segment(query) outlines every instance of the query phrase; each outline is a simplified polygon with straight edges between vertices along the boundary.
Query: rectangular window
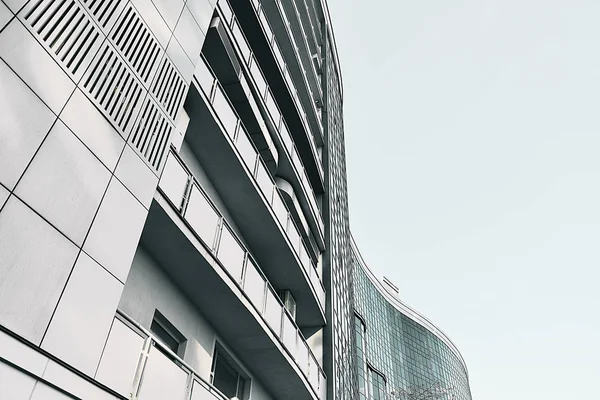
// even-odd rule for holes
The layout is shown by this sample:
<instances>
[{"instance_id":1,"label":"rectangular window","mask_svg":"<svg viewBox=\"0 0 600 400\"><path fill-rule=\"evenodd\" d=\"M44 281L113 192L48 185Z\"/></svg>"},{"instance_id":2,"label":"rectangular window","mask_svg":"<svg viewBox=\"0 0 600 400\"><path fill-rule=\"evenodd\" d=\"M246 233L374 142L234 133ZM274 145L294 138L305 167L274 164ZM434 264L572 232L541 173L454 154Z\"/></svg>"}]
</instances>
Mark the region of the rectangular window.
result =
<instances>
[{"instance_id":1,"label":"rectangular window","mask_svg":"<svg viewBox=\"0 0 600 400\"><path fill-rule=\"evenodd\" d=\"M211 373L212 383L227 399L235 399L242 400L245 386L248 379L241 371L241 369L229 355L218 345L216 346Z\"/></svg>"},{"instance_id":2,"label":"rectangular window","mask_svg":"<svg viewBox=\"0 0 600 400\"><path fill-rule=\"evenodd\" d=\"M158 310L156 310L154 316L150 329L151 332L160 342L162 344L180 357L183 357L185 338Z\"/></svg>"}]
</instances>

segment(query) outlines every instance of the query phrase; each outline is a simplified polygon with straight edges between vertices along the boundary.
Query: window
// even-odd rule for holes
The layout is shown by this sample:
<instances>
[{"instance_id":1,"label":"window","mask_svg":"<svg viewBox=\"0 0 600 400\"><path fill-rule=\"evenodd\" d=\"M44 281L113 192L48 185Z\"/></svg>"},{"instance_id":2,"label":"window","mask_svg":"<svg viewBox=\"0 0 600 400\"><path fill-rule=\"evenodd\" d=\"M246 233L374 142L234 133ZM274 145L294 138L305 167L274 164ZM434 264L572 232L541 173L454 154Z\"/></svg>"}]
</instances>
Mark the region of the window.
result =
<instances>
[{"instance_id":1,"label":"window","mask_svg":"<svg viewBox=\"0 0 600 400\"><path fill-rule=\"evenodd\" d=\"M380 374L371 368L369 366L369 382L371 398L373 400L385 400L386 396L385 395L385 378Z\"/></svg>"},{"instance_id":2,"label":"window","mask_svg":"<svg viewBox=\"0 0 600 400\"><path fill-rule=\"evenodd\" d=\"M184 336L157 310L156 310L150 329L151 333L166 347L179 356L183 357L184 346L183 345L186 340Z\"/></svg>"},{"instance_id":3,"label":"window","mask_svg":"<svg viewBox=\"0 0 600 400\"><path fill-rule=\"evenodd\" d=\"M241 370L229 355L217 344L215 352L211 374L212 378L212 384L228 399L237 399L241 400L244 392L244 388L247 380L246 376L242 375Z\"/></svg>"}]
</instances>

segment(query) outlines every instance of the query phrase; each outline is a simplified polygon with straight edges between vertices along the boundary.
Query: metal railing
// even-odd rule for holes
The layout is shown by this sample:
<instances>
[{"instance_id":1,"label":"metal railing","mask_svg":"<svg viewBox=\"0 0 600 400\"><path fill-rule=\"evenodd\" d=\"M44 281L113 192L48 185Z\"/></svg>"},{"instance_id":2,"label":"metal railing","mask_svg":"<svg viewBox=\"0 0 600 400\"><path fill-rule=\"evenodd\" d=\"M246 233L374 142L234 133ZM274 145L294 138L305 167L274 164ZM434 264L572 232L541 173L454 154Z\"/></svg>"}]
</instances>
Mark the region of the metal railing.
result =
<instances>
[{"instance_id":1,"label":"metal railing","mask_svg":"<svg viewBox=\"0 0 600 400\"><path fill-rule=\"evenodd\" d=\"M277 294L254 259L202 188L176 153L171 150L159 182L159 188L177 210L183 219L220 263L228 274L240 288L298 365L315 390L318 393L318 380L315 382L315 374L323 373L305 339ZM273 198L279 198L281 210L286 212L287 227L299 237L290 215L285 208L285 204L278 193L274 193ZM319 282L311 281L313 286Z\"/></svg>"},{"instance_id":2,"label":"metal railing","mask_svg":"<svg viewBox=\"0 0 600 400\"><path fill-rule=\"evenodd\" d=\"M306 243L301 236L291 214L287 208L278 188L245 130L240 120L220 84L206 63L202 59L198 64L195 74L198 83L212 106L226 133L230 138L235 148L257 184L276 217L292 246L318 297L323 310L325 306L325 290L315 262L310 258Z\"/></svg>"},{"instance_id":3,"label":"metal railing","mask_svg":"<svg viewBox=\"0 0 600 400\"><path fill-rule=\"evenodd\" d=\"M119 312L114 319L95 377L99 382L114 390L121 395L132 400L228 400L225 396L214 386L204 379L190 366L177 355L159 341L155 336L131 318L123 313ZM324 400L326 380L324 375L318 375L315 380L308 379L319 399ZM307 370L309 374L313 371L308 366ZM310 363L310 358L306 361Z\"/></svg>"},{"instance_id":4,"label":"metal railing","mask_svg":"<svg viewBox=\"0 0 600 400\"><path fill-rule=\"evenodd\" d=\"M263 103L272 120L275 127L281 138L288 156L297 175L300 183L307 195L308 200L313 210L322 235L324 228L321 211L316 200L316 195L310 183L306 169L295 144L290 135L288 126L275 100L271 90L245 36L227 2L222 0L218 6L225 19L234 40L237 45L242 60L247 67L251 78ZM276 58L284 77L297 104L301 105L297 92L281 55ZM323 175L321 156L317 150L306 119L306 115L302 110L300 114L302 123L305 130L309 135L311 145L318 159L317 165L321 178ZM281 54L275 52L273 47L277 42L271 41L274 54Z\"/></svg>"},{"instance_id":5,"label":"metal railing","mask_svg":"<svg viewBox=\"0 0 600 400\"><path fill-rule=\"evenodd\" d=\"M322 156L317 150L314 137L309 125L305 108L299 97L298 90L278 45L277 40L263 12L261 12L257 4L253 4L260 24L270 46L277 64L295 103L304 129L309 138L309 142L316 156L318 161L317 165L321 179L323 177ZM245 53L250 54L250 47L227 1L220 1L218 7L226 18L226 22L234 34L240 48L247 49ZM299 51L293 40L290 40L294 48L301 69L304 75L307 89L312 100L314 98L303 65L300 60ZM323 127L320 115L313 101L311 100L311 106L317 118L318 126L320 130L319 134L323 136ZM244 59L244 62L249 63L251 57ZM283 20L287 21L284 14ZM237 34L238 30L241 35Z\"/></svg>"}]
</instances>

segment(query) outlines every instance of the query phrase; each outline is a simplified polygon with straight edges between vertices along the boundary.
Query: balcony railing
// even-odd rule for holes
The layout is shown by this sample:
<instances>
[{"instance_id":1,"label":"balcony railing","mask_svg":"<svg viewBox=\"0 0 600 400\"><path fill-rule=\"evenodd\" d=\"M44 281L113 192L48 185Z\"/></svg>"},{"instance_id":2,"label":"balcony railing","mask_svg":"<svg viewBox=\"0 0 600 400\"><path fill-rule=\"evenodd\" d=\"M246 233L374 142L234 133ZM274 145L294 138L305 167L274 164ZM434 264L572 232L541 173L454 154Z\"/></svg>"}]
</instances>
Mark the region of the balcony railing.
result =
<instances>
[{"instance_id":1,"label":"balcony railing","mask_svg":"<svg viewBox=\"0 0 600 400\"><path fill-rule=\"evenodd\" d=\"M243 61L247 67L255 86L262 101L263 101L276 129L280 136L286 152L298 177L299 182L306 193L309 202L312 209L322 236L324 228L320 209L316 200L316 195L310 183L306 169L300 157L296 146L290 135L287 123L276 102L269 86L260 67L257 62L244 34L241 30L234 16L228 8L230 6L225 2L219 2L219 7L223 10L229 10L226 12L222 12L225 18L230 20L228 25ZM321 162L317 163L321 177L323 173ZM315 146L314 151L320 157ZM315 144L311 141L313 148ZM211 68L205 65L207 69ZM287 74L288 79L292 82Z\"/></svg>"},{"instance_id":2,"label":"balcony railing","mask_svg":"<svg viewBox=\"0 0 600 400\"><path fill-rule=\"evenodd\" d=\"M176 153L170 151L159 182L159 188L178 211L182 218L220 263L250 301L298 365L314 389L318 393L318 375L324 373L306 342L302 334L282 302L254 259L191 173ZM279 212L278 216L287 220L288 234L299 243L300 238L283 201L278 192L272 195ZM315 271L311 276L313 286L320 283ZM269 179L264 179L265 185ZM308 270L314 271L313 267Z\"/></svg>"},{"instance_id":3,"label":"balcony railing","mask_svg":"<svg viewBox=\"0 0 600 400\"><path fill-rule=\"evenodd\" d=\"M306 245L273 179L264 164L259 154L252 143L241 122L220 84L203 59L198 65L195 74L202 90L217 112L218 117L231 140L262 192L267 202L272 209L283 230L286 234L306 274L311 282L323 310L325 306L325 291L322 280L317 271L315 262L310 258Z\"/></svg>"},{"instance_id":4,"label":"balcony railing","mask_svg":"<svg viewBox=\"0 0 600 400\"><path fill-rule=\"evenodd\" d=\"M128 399L135 400L228 400L218 389L198 375L193 369L148 331L126 315L120 313L115 317L96 375L97 380ZM319 399L324 400L326 395L326 380L322 370L311 368L311 358L308 352L305 369L308 379ZM316 374L313 378L311 374Z\"/></svg>"},{"instance_id":5,"label":"balcony railing","mask_svg":"<svg viewBox=\"0 0 600 400\"><path fill-rule=\"evenodd\" d=\"M303 127L308 136L311 147L319 162L317 163L320 176L323 177L322 157L316 148L315 140L309 125L305 108L299 97L298 90L285 61L269 23L264 13L259 10L258 3L253 3L260 24L270 46L281 73L286 83L298 110ZM220 1L218 5L226 20L227 24L231 29L241 49L245 49L244 55L251 53L250 47L241 30L228 2L226 1ZM319 113L314 103L314 96L309 84L305 83L311 98L311 106L317 117L321 138L323 128ZM299 63L300 67L305 77L306 82L308 82L302 63ZM300 59L297 47L294 47L298 61ZM252 58L248 56L244 61L248 64ZM295 45L293 41L290 42Z\"/></svg>"}]
</instances>

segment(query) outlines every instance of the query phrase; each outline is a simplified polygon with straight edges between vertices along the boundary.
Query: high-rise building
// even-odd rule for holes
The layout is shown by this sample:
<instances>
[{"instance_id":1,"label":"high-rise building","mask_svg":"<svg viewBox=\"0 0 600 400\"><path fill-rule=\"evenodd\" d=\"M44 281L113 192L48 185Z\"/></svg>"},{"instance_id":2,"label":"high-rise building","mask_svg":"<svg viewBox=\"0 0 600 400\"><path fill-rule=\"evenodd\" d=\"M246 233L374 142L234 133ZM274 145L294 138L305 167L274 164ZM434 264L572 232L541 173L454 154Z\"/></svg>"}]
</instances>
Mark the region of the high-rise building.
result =
<instances>
[{"instance_id":1,"label":"high-rise building","mask_svg":"<svg viewBox=\"0 0 600 400\"><path fill-rule=\"evenodd\" d=\"M400 387L444 363L416 364L415 371L396 376L393 359L357 352L356 315L366 325L386 308L365 305L365 284L349 232L342 104L342 81L330 16L323 0L0 0L0 399L98 399L181 400L228 399L251 400L357 400L365 375L359 358L380 367L381 376ZM375 349L379 339L366 329L367 349ZM443 348L438 353L452 357L454 347ZM430 381L436 383L446 375L434 373Z\"/></svg>"}]
</instances>

